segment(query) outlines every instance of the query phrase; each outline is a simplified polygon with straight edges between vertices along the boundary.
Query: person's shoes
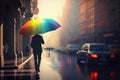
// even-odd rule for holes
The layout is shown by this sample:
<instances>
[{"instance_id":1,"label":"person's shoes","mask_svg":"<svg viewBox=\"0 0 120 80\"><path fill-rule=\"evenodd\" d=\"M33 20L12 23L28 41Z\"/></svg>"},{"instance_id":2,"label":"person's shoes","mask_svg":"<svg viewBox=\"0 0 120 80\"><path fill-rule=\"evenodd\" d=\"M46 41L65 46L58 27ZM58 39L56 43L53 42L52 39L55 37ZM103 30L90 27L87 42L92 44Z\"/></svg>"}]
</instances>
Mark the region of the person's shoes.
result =
<instances>
[{"instance_id":1,"label":"person's shoes","mask_svg":"<svg viewBox=\"0 0 120 80\"><path fill-rule=\"evenodd\" d=\"M39 68L38 71L39 72L40 72Z\"/></svg>"},{"instance_id":2,"label":"person's shoes","mask_svg":"<svg viewBox=\"0 0 120 80\"><path fill-rule=\"evenodd\" d=\"M38 72L40 72L39 66L37 69Z\"/></svg>"},{"instance_id":3,"label":"person's shoes","mask_svg":"<svg viewBox=\"0 0 120 80\"><path fill-rule=\"evenodd\" d=\"M40 80L40 78L39 74L36 74L35 76L35 80Z\"/></svg>"}]
</instances>

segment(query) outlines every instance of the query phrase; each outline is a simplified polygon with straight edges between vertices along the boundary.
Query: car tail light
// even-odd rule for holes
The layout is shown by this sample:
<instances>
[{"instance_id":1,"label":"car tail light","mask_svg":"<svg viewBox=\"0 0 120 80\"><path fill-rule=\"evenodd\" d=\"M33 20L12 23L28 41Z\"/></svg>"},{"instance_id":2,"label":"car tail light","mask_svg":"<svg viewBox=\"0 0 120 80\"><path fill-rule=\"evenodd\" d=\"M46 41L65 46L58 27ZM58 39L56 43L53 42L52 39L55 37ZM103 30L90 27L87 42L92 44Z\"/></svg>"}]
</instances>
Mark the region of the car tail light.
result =
<instances>
[{"instance_id":1,"label":"car tail light","mask_svg":"<svg viewBox=\"0 0 120 80\"><path fill-rule=\"evenodd\" d=\"M98 58L98 55L96 54L91 54L91 56L90 54L91 58Z\"/></svg>"},{"instance_id":2,"label":"car tail light","mask_svg":"<svg viewBox=\"0 0 120 80\"><path fill-rule=\"evenodd\" d=\"M98 74L99 76L98 72L91 72L90 75L90 80L97 80L98 78Z\"/></svg>"},{"instance_id":3,"label":"car tail light","mask_svg":"<svg viewBox=\"0 0 120 80\"><path fill-rule=\"evenodd\" d=\"M111 56L111 58L115 58L115 54L111 54L110 58Z\"/></svg>"}]
</instances>

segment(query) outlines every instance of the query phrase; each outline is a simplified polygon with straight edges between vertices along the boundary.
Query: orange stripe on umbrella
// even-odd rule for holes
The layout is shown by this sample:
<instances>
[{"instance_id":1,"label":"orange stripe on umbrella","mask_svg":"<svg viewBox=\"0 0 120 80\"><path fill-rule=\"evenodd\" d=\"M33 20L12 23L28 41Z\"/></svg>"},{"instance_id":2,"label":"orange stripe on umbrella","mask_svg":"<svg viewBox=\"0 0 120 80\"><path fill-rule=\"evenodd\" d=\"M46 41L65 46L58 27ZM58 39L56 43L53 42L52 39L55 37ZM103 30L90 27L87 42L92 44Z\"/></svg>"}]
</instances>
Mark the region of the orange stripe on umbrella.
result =
<instances>
[{"instance_id":1,"label":"orange stripe on umbrella","mask_svg":"<svg viewBox=\"0 0 120 80\"><path fill-rule=\"evenodd\" d=\"M52 19L48 19L50 18L46 19L33 19L28 21L21 27L20 32L21 35L28 35L41 34L51 31L55 30L60 27L61 27L59 23Z\"/></svg>"}]
</instances>

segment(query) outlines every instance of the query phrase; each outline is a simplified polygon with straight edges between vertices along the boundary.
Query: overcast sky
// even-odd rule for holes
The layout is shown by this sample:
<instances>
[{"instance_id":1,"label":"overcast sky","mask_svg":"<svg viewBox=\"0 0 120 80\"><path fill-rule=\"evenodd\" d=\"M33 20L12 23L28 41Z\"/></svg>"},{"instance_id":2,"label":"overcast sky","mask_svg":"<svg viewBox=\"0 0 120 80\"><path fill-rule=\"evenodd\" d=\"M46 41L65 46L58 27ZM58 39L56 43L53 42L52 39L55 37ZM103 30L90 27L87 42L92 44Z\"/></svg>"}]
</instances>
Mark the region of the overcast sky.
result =
<instances>
[{"instance_id":1,"label":"overcast sky","mask_svg":"<svg viewBox=\"0 0 120 80\"><path fill-rule=\"evenodd\" d=\"M80 23L79 25L80 19L79 20L80 16L80 0L37 0L39 1L38 3L39 11L39 15L36 15L40 18L51 18L55 20L61 24L61 28L58 29L54 31L44 34L44 37L46 44L45 43L46 46L61 47L63 46L64 47L67 45L69 40L73 39L77 39L79 36L79 29Z\"/></svg>"}]
</instances>

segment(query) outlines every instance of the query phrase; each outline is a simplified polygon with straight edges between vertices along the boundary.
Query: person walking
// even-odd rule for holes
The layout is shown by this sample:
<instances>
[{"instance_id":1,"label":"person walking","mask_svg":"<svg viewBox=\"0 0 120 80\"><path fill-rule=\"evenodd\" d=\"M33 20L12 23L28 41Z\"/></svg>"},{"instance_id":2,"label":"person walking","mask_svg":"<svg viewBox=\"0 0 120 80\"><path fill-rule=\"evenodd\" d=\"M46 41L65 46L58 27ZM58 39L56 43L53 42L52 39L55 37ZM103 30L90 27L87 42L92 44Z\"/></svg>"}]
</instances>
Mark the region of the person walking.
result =
<instances>
[{"instance_id":1,"label":"person walking","mask_svg":"<svg viewBox=\"0 0 120 80\"><path fill-rule=\"evenodd\" d=\"M34 61L36 73L40 72L40 68L39 70L41 59L42 49L42 45L40 44L44 44L44 41L41 35L35 35L32 37L31 46L33 50L34 60Z\"/></svg>"}]
</instances>

